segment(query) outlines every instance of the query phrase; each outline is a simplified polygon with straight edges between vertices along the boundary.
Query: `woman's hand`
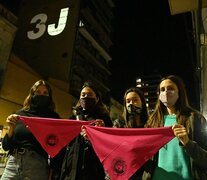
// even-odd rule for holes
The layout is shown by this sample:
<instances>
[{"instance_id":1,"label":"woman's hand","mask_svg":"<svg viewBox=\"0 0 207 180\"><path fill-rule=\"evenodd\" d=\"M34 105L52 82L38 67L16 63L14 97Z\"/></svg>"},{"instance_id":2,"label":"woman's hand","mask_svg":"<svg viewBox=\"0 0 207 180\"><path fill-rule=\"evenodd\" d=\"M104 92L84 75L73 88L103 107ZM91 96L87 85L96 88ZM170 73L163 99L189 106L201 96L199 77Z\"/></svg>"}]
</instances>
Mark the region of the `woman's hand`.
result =
<instances>
[{"instance_id":1,"label":"woman's hand","mask_svg":"<svg viewBox=\"0 0 207 180\"><path fill-rule=\"evenodd\" d=\"M100 119L96 119L95 126L104 127L105 127L105 125L104 121Z\"/></svg>"},{"instance_id":2,"label":"woman's hand","mask_svg":"<svg viewBox=\"0 0 207 180\"><path fill-rule=\"evenodd\" d=\"M12 114L8 116L6 120L6 122L8 126L8 132L7 133L9 136L10 138L12 136L14 128L16 127L16 124L18 120L18 115L14 114Z\"/></svg>"},{"instance_id":3,"label":"woman's hand","mask_svg":"<svg viewBox=\"0 0 207 180\"><path fill-rule=\"evenodd\" d=\"M82 126L81 129L81 133L80 133L84 138L85 140L89 140L87 135L86 130L84 126Z\"/></svg>"},{"instance_id":4,"label":"woman's hand","mask_svg":"<svg viewBox=\"0 0 207 180\"><path fill-rule=\"evenodd\" d=\"M176 124L172 126L172 131L173 129L174 134L178 139L184 146L188 143L189 139L187 131L185 127L179 124Z\"/></svg>"},{"instance_id":5,"label":"woman's hand","mask_svg":"<svg viewBox=\"0 0 207 180\"><path fill-rule=\"evenodd\" d=\"M85 140L89 140L87 135L86 130L84 126L82 126L81 129L81 134L80 132L81 136L83 136ZM96 119L95 124L95 126L104 127L105 125L104 121L100 119Z\"/></svg>"}]
</instances>

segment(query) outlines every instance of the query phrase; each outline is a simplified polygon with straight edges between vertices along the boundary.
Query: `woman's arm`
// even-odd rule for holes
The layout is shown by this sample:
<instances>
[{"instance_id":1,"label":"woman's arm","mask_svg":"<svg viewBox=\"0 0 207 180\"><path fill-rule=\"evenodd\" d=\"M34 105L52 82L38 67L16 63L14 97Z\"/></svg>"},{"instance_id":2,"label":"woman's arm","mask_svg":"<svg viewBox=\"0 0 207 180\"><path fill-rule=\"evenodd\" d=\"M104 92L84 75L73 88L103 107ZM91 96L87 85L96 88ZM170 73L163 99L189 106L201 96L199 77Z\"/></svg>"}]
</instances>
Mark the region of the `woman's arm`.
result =
<instances>
[{"instance_id":1,"label":"woman's arm","mask_svg":"<svg viewBox=\"0 0 207 180\"><path fill-rule=\"evenodd\" d=\"M8 116L6 120L6 121L8 128L6 134L3 139L2 142L2 146L5 151L11 150L13 148L13 144L12 142L14 130L16 126L18 119L18 115L16 114L12 114Z\"/></svg>"}]
</instances>

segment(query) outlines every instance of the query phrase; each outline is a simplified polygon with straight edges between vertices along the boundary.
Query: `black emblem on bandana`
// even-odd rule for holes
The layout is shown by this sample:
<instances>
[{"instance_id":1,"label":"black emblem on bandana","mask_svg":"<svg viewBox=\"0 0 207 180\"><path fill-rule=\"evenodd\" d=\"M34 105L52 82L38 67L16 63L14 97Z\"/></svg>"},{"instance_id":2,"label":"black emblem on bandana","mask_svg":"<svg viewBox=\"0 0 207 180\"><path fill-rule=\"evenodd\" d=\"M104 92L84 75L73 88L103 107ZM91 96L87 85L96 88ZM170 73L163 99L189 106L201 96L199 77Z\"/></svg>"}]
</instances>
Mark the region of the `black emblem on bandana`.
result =
<instances>
[{"instance_id":1,"label":"black emblem on bandana","mask_svg":"<svg viewBox=\"0 0 207 180\"><path fill-rule=\"evenodd\" d=\"M125 161L120 158L117 158L113 160L112 164L112 168L115 173L115 174L119 175L123 175L126 171L127 166Z\"/></svg>"},{"instance_id":2,"label":"black emblem on bandana","mask_svg":"<svg viewBox=\"0 0 207 180\"><path fill-rule=\"evenodd\" d=\"M46 140L46 144L50 146L55 146L57 144L58 140L56 135L52 134L51 134L47 136Z\"/></svg>"}]
</instances>

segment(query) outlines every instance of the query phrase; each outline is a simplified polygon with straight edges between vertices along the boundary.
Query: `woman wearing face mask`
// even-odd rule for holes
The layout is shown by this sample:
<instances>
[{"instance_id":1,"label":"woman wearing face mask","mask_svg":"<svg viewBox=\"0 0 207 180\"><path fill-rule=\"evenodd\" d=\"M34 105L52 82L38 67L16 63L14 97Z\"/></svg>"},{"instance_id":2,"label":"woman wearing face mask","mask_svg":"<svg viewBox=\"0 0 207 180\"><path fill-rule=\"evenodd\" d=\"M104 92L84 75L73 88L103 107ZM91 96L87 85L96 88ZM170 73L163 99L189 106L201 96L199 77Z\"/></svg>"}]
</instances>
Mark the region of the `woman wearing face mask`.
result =
<instances>
[{"instance_id":1,"label":"woman wearing face mask","mask_svg":"<svg viewBox=\"0 0 207 180\"><path fill-rule=\"evenodd\" d=\"M146 179L160 180L164 179L171 180L202 180L207 179L207 168L206 164L207 160L207 130L206 132L207 124L206 120L202 114L190 107L187 97L186 90L182 81L178 76L171 75L162 79L159 85L158 89L159 97L156 104L155 109L148 121L146 127L153 127L172 126L172 129L176 137L162 148L159 150L158 154L154 158L155 163L156 167L153 174L146 174Z\"/></svg>"},{"instance_id":2,"label":"woman wearing face mask","mask_svg":"<svg viewBox=\"0 0 207 180\"><path fill-rule=\"evenodd\" d=\"M8 131L3 139L2 145L4 150L9 151L9 154L7 164L3 174L0 180L16 179L43 180L47 180L49 176L48 156L39 143L29 130L25 126L22 122L18 120L18 115L25 116L37 117L54 118L59 118L59 115L54 111L55 107L52 97L52 91L48 83L43 80L38 80L31 88L29 94L24 101L23 108L15 113L17 114L12 114L7 117L6 122L8 126Z\"/></svg>"},{"instance_id":3,"label":"woman wearing face mask","mask_svg":"<svg viewBox=\"0 0 207 180\"><path fill-rule=\"evenodd\" d=\"M141 90L135 87L136 88L131 88L125 91L123 102L124 107L123 111L122 116L115 120L114 123L113 127L120 128L143 128L148 118L147 108L146 105L145 98ZM150 161L149 161L133 175L130 179L131 180L138 180L142 179L142 175L144 170L148 171L148 166L150 165Z\"/></svg>"},{"instance_id":4,"label":"woman wearing face mask","mask_svg":"<svg viewBox=\"0 0 207 180\"><path fill-rule=\"evenodd\" d=\"M123 101L124 107L122 115L120 118L114 121L114 127L122 128L126 127L127 128L135 128L144 127L145 124L148 118L148 115L145 100L144 96L142 92L142 91L137 88L131 88L127 90L126 90Z\"/></svg>"},{"instance_id":5,"label":"woman wearing face mask","mask_svg":"<svg viewBox=\"0 0 207 180\"><path fill-rule=\"evenodd\" d=\"M91 144L87 139L83 131L78 137L73 140L67 147L65 156L62 167L61 180L104 180L105 176L104 170L102 165L100 161L94 151ZM90 82L85 82L81 90L79 100L77 104L74 108L72 117L69 119L86 120L84 121L94 120L98 119L96 123L97 126L102 126L111 127L112 123L110 119L109 113L105 106L102 102L100 95L95 86Z\"/></svg>"}]
</instances>

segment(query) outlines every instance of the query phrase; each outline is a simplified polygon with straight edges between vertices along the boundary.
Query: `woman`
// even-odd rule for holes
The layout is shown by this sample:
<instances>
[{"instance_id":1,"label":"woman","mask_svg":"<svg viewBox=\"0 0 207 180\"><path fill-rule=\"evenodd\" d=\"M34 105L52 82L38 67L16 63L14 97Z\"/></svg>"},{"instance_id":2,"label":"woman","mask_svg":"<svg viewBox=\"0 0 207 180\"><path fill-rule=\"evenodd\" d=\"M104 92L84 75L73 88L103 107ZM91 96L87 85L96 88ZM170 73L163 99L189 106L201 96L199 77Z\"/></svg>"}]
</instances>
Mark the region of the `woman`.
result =
<instances>
[{"instance_id":1,"label":"woman","mask_svg":"<svg viewBox=\"0 0 207 180\"><path fill-rule=\"evenodd\" d=\"M123 128L123 127L130 128L135 128L144 127L145 124L148 118L147 108L146 105L145 98L142 92L142 91L137 88L131 88L127 90L126 90L123 101L124 107L122 115L120 118L114 121L114 127Z\"/></svg>"},{"instance_id":2,"label":"woman","mask_svg":"<svg viewBox=\"0 0 207 180\"><path fill-rule=\"evenodd\" d=\"M127 90L126 91L124 95L123 105L124 107L123 112L121 117L114 121L114 127L121 128L143 128L148 118L147 108L146 105L145 98L141 90L135 87L136 88L130 88ZM132 176L131 176L130 180L138 180L142 179L142 177L144 170L148 171L147 169L150 164L150 161L149 161Z\"/></svg>"},{"instance_id":3,"label":"woman","mask_svg":"<svg viewBox=\"0 0 207 180\"><path fill-rule=\"evenodd\" d=\"M100 161L94 151L84 132L82 132L80 136L79 136L72 142L68 145L62 167L61 179L68 180L103 180L105 177L105 173L102 165ZM83 86L81 91L79 100L73 111L73 116L69 119L86 120L84 121L93 120L97 120L96 125L99 126L104 126L111 127L112 123L109 116L109 113L105 106L102 102L101 97L95 86L90 82L86 82Z\"/></svg>"},{"instance_id":4,"label":"woman","mask_svg":"<svg viewBox=\"0 0 207 180\"><path fill-rule=\"evenodd\" d=\"M153 112L148 121L146 127L154 127L171 126L174 133L177 138L175 138L158 151L158 155L154 158L157 165L153 174L152 179L156 180L157 179L161 180L162 179L175 180L186 179L198 180L207 179L207 168L206 164L207 160L207 133L206 129L207 125L206 119L204 118L202 114L190 107L187 96L185 87L183 82L178 76L171 75L162 79L159 85L158 91L159 95L154 112ZM146 179L151 179L150 174L148 174Z\"/></svg>"},{"instance_id":5,"label":"woman","mask_svg":"<svg viewBox=\"0 0 207 180\"><path fill-rule=\"evenodd\" d=\"M16 113L17 114L12 114L7 117L6 122L8 125L8 131L3 139L2 146L5 151L9 151L9 155L7 164L3 174L1 180L15 179L46 180L48 179L49 175L48 156L39 143L30 131L26 127L22 122L18 120L18 116L44 117L47 118L59 118L59 115L54 111L55 107L52 97L52 91L48 83L43 80L38 80L31 88L29 94L24 101L23 108Z\"/></svg>"}]
</instances>

